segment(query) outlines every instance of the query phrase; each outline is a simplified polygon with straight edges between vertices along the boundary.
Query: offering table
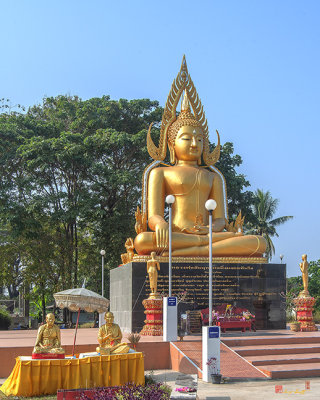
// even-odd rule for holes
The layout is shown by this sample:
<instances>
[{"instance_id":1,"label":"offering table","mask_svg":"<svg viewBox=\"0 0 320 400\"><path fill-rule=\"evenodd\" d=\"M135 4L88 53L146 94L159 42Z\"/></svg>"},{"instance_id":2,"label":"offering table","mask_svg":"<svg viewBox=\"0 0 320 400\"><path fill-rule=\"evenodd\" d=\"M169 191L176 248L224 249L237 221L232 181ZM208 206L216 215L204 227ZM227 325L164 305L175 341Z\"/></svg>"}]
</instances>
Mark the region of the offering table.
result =
<instances>
[{"instance_id":1,"label":"offering table","mask_svg":"<svg viewBox=\"0 0 320 400\"><path fill-rule=\"evenodd\" d=\"M244 321L242 320L225 320L223 321L219 321L218 320L217 325L221 327L221 330L224 334L226 330L226 329L237 328L237 329L241 329L242 332L245 332L247 327L251 332L251 326L252 322L249 320Z\"/></svg>"},{"instance_id":2,"label":"offering table","mask_svg":"<svg viewBox=\"0 0 320 400\"><path fill-rule=\"evenodd\" d=\"M144 384L144 357L142 353L133 353L103 356L88 357L79 359L34 360L30 357L17 357L16 364L11 374L0 388L5 395L24 396L36 396L54 394L60 389L71 389L101 387L124 385L129 382L137 384Z\"/></svg>"}]
</instances>

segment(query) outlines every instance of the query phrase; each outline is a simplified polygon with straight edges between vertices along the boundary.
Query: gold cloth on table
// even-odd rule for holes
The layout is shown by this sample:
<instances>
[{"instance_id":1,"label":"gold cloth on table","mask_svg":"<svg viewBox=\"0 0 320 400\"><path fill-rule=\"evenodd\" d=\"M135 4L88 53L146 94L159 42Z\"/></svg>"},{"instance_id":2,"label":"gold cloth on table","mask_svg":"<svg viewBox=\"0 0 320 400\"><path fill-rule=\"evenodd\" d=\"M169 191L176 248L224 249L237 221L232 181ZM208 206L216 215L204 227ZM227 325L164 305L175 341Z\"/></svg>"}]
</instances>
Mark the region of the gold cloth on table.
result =
<instances>
[{"instance_id":1,"label":"gold cloth on table","mask_svg":"<svg viewBox=\"0 0 320 400\"><path fill-rule=\"evenodd\" d=\"M8 378L0 388L5 395L26 396L37 396L51 394L55 394L58 389L71 389L101 387L123 385L129 382L137 384L144 384L144 357L142 353L129 353L127 354L89 357L81 359L36 360L22 360L17 356L15 366Z\"/></svg>"}]
</instances>

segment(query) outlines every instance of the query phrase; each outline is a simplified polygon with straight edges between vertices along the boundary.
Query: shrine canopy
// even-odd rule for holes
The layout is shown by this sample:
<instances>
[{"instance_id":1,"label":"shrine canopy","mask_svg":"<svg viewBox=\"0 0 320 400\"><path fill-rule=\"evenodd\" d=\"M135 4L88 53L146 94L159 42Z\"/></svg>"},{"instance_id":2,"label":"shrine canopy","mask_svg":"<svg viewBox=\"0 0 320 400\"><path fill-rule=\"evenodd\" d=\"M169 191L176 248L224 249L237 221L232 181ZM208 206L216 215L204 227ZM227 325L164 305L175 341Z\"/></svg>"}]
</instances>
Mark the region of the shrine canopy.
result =
<instances>
[{"instance_id":1,"label":"shrine canopy","mask_svg":"<svg viewBox=\"0 0 320 400\"><path fill-rule=\"evenodd\" d=\"M109 300L102 296L96 293L85 288L75 288L62 291L54 294L54 297L57 307L62 308L67 308L71 311L77 312L80 309L88 312L92 312L97 311L98 313L102 313L107 311L109 306Z\"/></svg>"}]
</instances>

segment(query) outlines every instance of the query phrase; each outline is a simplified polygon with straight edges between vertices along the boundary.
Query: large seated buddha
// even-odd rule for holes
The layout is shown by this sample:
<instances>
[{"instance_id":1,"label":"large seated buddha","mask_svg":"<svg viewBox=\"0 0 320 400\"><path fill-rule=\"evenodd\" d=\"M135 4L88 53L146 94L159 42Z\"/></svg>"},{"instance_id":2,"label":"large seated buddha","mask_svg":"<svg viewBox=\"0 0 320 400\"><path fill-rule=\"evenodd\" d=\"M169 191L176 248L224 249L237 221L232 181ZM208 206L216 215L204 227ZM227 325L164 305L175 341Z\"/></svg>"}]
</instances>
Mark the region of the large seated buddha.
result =
<instances>
[{"instance_id":1,"label":"large seated buddha","mask_svg":"<svg viewBox=\"0 0 320 400\"><path fill-rule=\"evenodd\" d=\"M164 217L166 195L175 195L175 201L172 207L172 256L208 257L209 246L212 245L214 257L261 257L266 249L266 241L263 237L243 234L241 224L235 230L235 225L228 225L228 218L225 182L223 175L214 165L218 160L220 155L220 140L218 132L218 144L210 154L208 127L203 108L187 69L184 57L178 76L174 81L168 98L162 119L159 146L155 145L151 138L151 125L148 132L147 143L149 154L154 160L145 170L143 181L142 210L138 209L136 215L136 230L138 234L134 241L135 250L140 255L149 255L154 251L159 255L166 255L168 251L168 223ZM213 233L212 244L209 243L208 212L205 207L207 199L215 199L217 206L213 213ZM163 164L168 147L170 154L170 165ZM176 118L176 108L182 97L181 114Z\"/></svg>"}]
</instances>

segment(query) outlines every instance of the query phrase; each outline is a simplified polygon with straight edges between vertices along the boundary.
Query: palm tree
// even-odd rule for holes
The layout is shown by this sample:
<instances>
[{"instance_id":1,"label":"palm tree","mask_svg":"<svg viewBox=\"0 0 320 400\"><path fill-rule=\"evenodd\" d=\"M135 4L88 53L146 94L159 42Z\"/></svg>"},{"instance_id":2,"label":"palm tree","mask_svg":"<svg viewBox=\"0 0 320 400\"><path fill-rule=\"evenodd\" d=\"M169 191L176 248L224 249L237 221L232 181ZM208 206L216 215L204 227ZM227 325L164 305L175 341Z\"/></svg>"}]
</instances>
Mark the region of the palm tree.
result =
<instances>
[{"instance_id":1,"label":"palm tree","mask_svg":"<svg viewBox=\"0 0 320 400\"><path fill-rule=\"evenodd\" d=\"M266 256L270 259L275 253L275 248L273 243L271 237L275 236L277 237L279 236L275 228L280 225L293 218L293 216L285 216L273 219L272 219L276 211L279 201L278 199L273 199L269 191L265 192L259 189L254 193L254 202L252 208L254 218L255 222L248 224L249 233L263 236L267 240L267 245Z\"/></svg>"}]
</instances>

